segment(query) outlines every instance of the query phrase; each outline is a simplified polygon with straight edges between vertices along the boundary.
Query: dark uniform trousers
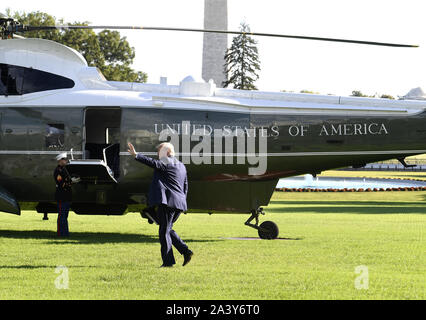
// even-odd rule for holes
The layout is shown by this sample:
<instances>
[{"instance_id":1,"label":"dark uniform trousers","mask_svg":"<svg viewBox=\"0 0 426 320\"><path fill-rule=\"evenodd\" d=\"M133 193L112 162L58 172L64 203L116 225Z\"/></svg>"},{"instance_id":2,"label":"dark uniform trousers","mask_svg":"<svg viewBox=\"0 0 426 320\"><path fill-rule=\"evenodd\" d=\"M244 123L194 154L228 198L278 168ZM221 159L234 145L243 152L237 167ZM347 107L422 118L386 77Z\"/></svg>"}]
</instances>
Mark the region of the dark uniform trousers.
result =
<instances>
[{"instance_id":1,"label":"dark uniform trousers","mask_svg":"<svg viewBox=\"0 0 426 320\"><path fill-rule=\"evenodd\" d=\"M71 204L72 196L72 191L71 187L72 181L70 176L68 172L65 167L57 166L54 172L53 176L56 184L55 199L57 202L58 217L57 222L57 236L69 236L68 221L68 216Z\"/></svg>"},{"instance_id":2,"label":"dark uniform trousers","mask_svg":"<svg viewBox=\"0 0 426 320\"><path fill-rule=\"evenodd\" d=\"M60 236L69 236L68 220L68 216L71 203L66 201L58 200L57 203L58 210L57 229L57 235Z\"/></svg>"},{"instance_id":3,"label":"dark uniform trousers","mask_svg":"<svg viewBox=\"0 0 426 320\"><path fill-rule=\"evenodd\" d=\"M158 206L157 212L159 223L159 238L161 246L161 252L163 263L163 265L168 266L172 265L176 263L174 258L172 245L178 250L180 254L184 254L188 252L188 246L180 238L177 234L173 229L173 223L177 221L182 211L172 208L162 204Z\"/></svg>"}]
</instances>

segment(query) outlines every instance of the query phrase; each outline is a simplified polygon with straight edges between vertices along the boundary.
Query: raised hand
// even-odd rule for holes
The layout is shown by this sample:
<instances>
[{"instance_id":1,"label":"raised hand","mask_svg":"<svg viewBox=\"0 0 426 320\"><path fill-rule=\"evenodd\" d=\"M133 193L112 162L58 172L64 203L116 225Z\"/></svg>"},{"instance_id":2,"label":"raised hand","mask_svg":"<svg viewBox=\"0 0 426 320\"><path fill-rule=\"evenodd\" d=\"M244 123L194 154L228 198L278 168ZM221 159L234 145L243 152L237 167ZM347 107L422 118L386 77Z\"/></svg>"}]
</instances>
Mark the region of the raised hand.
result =
<instances>
[{"instance_id":1,"label":"raised hand","mask_svg":"<svg viewBox=\"0 0 426 320\"><path fill-rule=\"evenodd\" d=\"M129 142L128 143L128 151L132 156L136 156L137 153L133 145Z\"/></svg>"}]
</instances>

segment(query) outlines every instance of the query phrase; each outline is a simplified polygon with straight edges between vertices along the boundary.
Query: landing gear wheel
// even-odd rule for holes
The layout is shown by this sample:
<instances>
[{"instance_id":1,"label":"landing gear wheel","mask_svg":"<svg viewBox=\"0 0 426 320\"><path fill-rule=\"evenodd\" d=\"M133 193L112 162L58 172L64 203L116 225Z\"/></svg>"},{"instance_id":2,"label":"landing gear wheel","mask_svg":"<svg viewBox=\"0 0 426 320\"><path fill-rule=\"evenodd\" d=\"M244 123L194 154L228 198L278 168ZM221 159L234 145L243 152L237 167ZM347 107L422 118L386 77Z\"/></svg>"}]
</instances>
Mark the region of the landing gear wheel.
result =
<instances>
[{"instance_id":1,"label":"landing gear wheel","mask_svg":"<svg viewBox=\"0 0 426 320\"><path fill-rule=\"evenodd\" d=\"M263 210L263 208L258 208L257 210L253 210L252 209L250 218L245 222L245 225L253 228L258 230L258 234L261 239L277 239L279 234L279 229L277 225L273 222L271 221L266 221L259 225L259 215L264 215L265 214ZM254 219L256 223L251 223Z\"/></svg>"},{"instance_id":2,"label":"landing gear wheel","mask_svg":"<svg viewBox=\"0 0 426 320\"><path fill-rule=\"evenodd\" d=\"M266 221L262 223L261 223L258 229L258 234L261 239L277 239L279 232L279 230L278 225L271 221Z\"/></svg>"}]
</instances>

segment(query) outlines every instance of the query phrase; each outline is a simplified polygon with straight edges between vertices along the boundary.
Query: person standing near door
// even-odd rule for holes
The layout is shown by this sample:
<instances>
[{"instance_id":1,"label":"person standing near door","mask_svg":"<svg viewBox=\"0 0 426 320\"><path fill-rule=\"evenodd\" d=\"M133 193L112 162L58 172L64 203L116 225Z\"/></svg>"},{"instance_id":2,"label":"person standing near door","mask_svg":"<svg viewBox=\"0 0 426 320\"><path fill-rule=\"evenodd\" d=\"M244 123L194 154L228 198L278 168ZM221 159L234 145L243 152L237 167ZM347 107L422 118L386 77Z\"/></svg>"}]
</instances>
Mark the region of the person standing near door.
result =
<instances>
[{"instance_id":1,"label":"person standing near door","mask_svg":"<svg viewBox=\"0 0 426 320\"><path fill-rule=\"evenodd\" d=\"M56 158L58 164L54 171L53 176L56 184L55 199L57 202L58 215L57 224L57 235L60 237L69 237L68 217L69 211L71 205L72 197L72 184L79 182L79 178L72 178L68 172L66 168L67 161L67 153L60 153Z\"/></svg>"}]
</instances>

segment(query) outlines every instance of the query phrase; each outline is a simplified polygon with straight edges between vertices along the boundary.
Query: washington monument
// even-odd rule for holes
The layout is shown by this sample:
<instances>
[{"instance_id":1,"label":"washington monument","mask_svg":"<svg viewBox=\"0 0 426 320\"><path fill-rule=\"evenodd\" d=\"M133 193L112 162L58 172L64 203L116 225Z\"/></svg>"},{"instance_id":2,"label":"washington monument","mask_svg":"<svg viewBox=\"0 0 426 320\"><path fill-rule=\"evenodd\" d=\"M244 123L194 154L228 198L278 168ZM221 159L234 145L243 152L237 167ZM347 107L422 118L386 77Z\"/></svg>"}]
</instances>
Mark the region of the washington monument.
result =
<instances>
[{"instance_id":1,"label":"washington monument","mask_svg":"<svg viewBox=\"0 0 426 320\"><path fill-rule=\"evenodd\" d=\"M224 57L228 44L228 38L226 34L204 33L203 47L202 77L206 82L213 79L217 87L222 87L222 82L227 79L224 73ZM209 29L228 30L228 19L227 0L205 0L204 5L204 28Z\"/></svg>"}]
</instances>

